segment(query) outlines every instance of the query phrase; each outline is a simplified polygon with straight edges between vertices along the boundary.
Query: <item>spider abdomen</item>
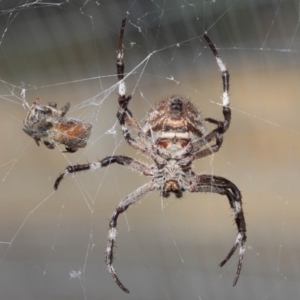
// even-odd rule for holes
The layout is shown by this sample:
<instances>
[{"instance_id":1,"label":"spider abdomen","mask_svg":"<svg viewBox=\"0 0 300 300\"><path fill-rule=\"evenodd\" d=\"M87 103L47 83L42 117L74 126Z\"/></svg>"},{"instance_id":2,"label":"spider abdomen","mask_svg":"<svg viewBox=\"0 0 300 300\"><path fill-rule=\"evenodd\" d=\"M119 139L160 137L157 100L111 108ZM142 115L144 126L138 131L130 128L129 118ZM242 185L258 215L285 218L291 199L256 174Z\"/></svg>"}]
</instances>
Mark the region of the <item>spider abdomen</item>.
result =
<instances>
[{"instance_id":1,"label":"spider abdomen","mask_svg":"<svg viewBox=\"0 0 300 300\"><path fill-rule=\"evenodd\" d=\"M202 137L204 133L204 128L202 119L200 113L197 108L193 105L189 99L174 94L173 96L165 98L158 102L156 105L146 118L143 130L147 135L151 136L166 149L173 147L175 143L179 149L185 147L194 136Z\"/></svg>"}]
</instances>

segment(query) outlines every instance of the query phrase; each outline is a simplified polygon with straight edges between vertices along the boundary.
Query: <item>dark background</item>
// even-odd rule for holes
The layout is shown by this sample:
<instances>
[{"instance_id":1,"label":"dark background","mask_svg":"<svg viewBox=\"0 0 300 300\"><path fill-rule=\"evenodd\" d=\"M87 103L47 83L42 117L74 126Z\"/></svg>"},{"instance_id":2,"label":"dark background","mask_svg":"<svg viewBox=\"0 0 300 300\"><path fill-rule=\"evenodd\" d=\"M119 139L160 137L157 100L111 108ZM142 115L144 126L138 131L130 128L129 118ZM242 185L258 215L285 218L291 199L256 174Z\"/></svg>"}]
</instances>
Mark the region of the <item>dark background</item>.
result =
<instances>
[{"instance_id":1,"label":"dark background","mask_svg":"<svg viewBox=\"0 0 300 300\"><path fill-rule=\"evenodd\" d=\"M299 125L300 93L299 82L300 20L299 1L192 1L10 1L0 2L0 210L0 299L223 299L300 299L299 281L299 166L300 134ZM242 190L248 233L248 240L241 277L236 287L232 287L238 256L237 252L222 269L217 266L227 254L236 237L236 230L226 197L212 194L186 194L179 200L174 198L162 199L156 191L121 216L118 223L119 234L115 265L120 278L131 293L126 296L108 275L104 261L109 217L121 199L149 180L117 165L93 172L86 172L65 179L56 193L53 189L55 178L69 164L92 162L112 154L121 154L148 161L125 143L116 120L117 96L115 59L121 21L126 15L128 19L124 43L128 93L133 95L130 108L141 123L147 111L164 96L178 94L191 98L204 117L222 119L221 100L221 75L211 52L201 36L206 30L217 47L231 74L231 91L232 123L219 153L195 163L194 172L221 175L231 180ZM44 102L57 102L59 107L71 101L69 115L93 123L93 131L87 147L73 154L62 153L63 146L50 150L40 147L21 130L30 104L38 97Z\"/></svg>"}]
</instances>

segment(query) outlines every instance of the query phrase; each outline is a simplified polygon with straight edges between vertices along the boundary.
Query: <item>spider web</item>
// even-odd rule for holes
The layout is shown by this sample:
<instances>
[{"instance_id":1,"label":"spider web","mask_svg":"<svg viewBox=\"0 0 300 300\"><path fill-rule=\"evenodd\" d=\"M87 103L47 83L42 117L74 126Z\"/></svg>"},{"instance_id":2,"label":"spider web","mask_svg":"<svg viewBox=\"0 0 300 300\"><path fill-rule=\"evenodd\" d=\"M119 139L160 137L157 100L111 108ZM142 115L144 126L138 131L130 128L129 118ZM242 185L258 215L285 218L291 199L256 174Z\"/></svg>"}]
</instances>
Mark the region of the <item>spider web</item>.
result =
<instances>
[{"instance_id":1,"label":"spider web","mask_svg":"<svg viewBox=\"0 0 300 300\"><path fill-rule=\"evenodd\" d=\"M142 122L147 111L164 96L178 94L190 97L205 117L222 119L221 96L221 76L213 56L201 37L207 31L231 73L232 123L219 153L195 163L195 172L223 176L234 182L242 192L248 232L248 240L241 277L236 287L231 286L237 263L237 253L221 270L218 265L228 252L235 238L236 230L226 197L218 195L185 193L182 199L163 199L154 192L119 218L115 267L122 282L131 290L130 299L299 299L299 244L297 231L299 211L298 191L300 136L298 113L300 109L299 69L300 33L300 1L275 0L261 1L230 0L226 1L165 0L149 1L39 1L21 0L16 1L0 1L0 57L1 61L0 90L1 119L0 194L0 299L124 299L124 294L109 276L104 263L108 219L121 199L149 180L119 166L111 166L96 172L88 172L66 178L55 193L53 187L56 176L69 164L92 162L111 154L121 154L148 161L129 147L123 139L116 117L117 105L117 83L115 61L121 20L127 15L124 46L127 90L133 97L130 106L135 118ZM37 147L34 141L22 132L23 121L31 104L38 96L43 103L56 102L60 108L67 102L72 103L68 115L92 123L92 135L86 147L73 154L63 153L63 145L50 150L43 146Z\"/></svg>"}]
</instances>

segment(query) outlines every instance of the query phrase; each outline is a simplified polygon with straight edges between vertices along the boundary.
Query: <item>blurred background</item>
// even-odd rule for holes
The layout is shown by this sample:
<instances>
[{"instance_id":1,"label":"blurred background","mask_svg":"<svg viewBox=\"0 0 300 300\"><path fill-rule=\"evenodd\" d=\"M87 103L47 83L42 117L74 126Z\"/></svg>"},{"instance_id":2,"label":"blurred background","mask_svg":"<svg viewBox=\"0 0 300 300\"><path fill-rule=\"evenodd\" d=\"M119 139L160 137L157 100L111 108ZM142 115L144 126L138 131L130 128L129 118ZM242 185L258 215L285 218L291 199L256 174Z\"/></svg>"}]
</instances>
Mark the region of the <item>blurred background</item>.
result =
<instances>
[{"instance_id":1,"label":"blurred background","mask_svg":"<svg viewBox=\"0 0 300 300\"><path fill-rule=\"evenodd\" d=\"M201 1L192 0L118 1L100 0L56 1L0 1L0 141L0 299L7 299L229 299L299 299L300 261L299 223L300 209L299 199L300 105L299 70L300 64L300 0L255 0ZM127 295L117 287L107 271L104 261L109 218L120 200L150 179L117 165L93 172L86 172L66 178L55 193L53 189L54 180L66 166L95 161L111 154L123 154L151 163L127 145L116 122L117 96L115 59L121 19L128 17L124 40L127 93L134 95L129 107L141 124L145 115L163 96L178 94L191 98L204 117L222 119L221 97L222 89L221 75L215 60L201 35L206 31L217 46L231 76L231 91L232 123L219 153L196 162L194 169L197 173L223 176L234 182L242 192L248 235L247 249L240 278L236 287L232 287L238 256L237 252L222 269L218 266L232 246L237 232L226 197L213 194L184 194L183 198L162 199L158 192L153 192L139 204L131 207L119 219L115 267L120 278L131 293ZM73 154L63 153L63 144L50 151L43 144L39 147L21 129L31 103L38 97L45 103L56 102L60 108L67 102L72 103L68 116L93 123L92 134L87 146ZM213 128L207 124L207 132Z\"/></svg>"}]
</instances>

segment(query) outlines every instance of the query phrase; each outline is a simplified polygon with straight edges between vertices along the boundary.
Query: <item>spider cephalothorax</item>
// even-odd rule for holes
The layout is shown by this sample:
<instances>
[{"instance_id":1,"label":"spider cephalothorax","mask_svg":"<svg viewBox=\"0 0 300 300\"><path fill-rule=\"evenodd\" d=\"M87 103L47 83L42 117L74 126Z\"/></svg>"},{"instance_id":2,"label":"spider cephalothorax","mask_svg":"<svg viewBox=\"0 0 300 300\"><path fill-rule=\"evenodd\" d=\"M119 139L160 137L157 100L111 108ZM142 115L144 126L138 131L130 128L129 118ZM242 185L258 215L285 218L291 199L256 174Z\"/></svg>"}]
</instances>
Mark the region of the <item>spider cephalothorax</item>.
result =
<instances>
[{"instance_id":1,"label":"spider cephalothorax","mask_svg":"<svg viewBox=\"0 0 300 300\"><path fill-rule=\"evenodd\" d=\"M129 206L138 202L151 191L158 190L163 197L168 197L172 193L179 198L185 191L194 192L209 192L227 196L235 221L238 230L238 234L233 246L224 260L220 264L221 268L231 257L239 245L240 247L238 264L233 285L237 283L241 271L246 239L246 226L242 206L242 198L239 189L230 181L225 178L209 174L203 174L199 175L192 171L191 165L193 161L211 155L219 150L223 141L223 135L229 128L231 117L231 111L229 105L229 74L216 49L207 34L203 35L214 55L222 73L223 89L223 112L224 120L220 121L210 118L203 119L213 124L217 127L209 133L205 134L202 119L200 113L188 99L176 95L164 98L155 106L145 118L145 123L142 128L133 117L128 105L132 97L126 95L126 88L124 80L123 43L124 32L126 19L123 19L120 32L119 47L117 54L117 71L119 82L119 95L118 99L119 107L117 117L121 126L124 138L131 147L153 160L154 164L149 166L130 157L117 155L107 157L98 162L69 166L60 174L55 183L54 188L57 189L62 179L71 173L87 170L93 170L107 166L113 163L120 164L151 178L148 183L140 187L122 200L117 207L110 218L106 252L106 262L107 268L114 280L123 291L129 292L121 282L118 277L113 266L114 253L117 233L116 229L118 216L127 210ZM136 133L135 137L131 136L132 132Z\"/></svg>"}]
</instances>

